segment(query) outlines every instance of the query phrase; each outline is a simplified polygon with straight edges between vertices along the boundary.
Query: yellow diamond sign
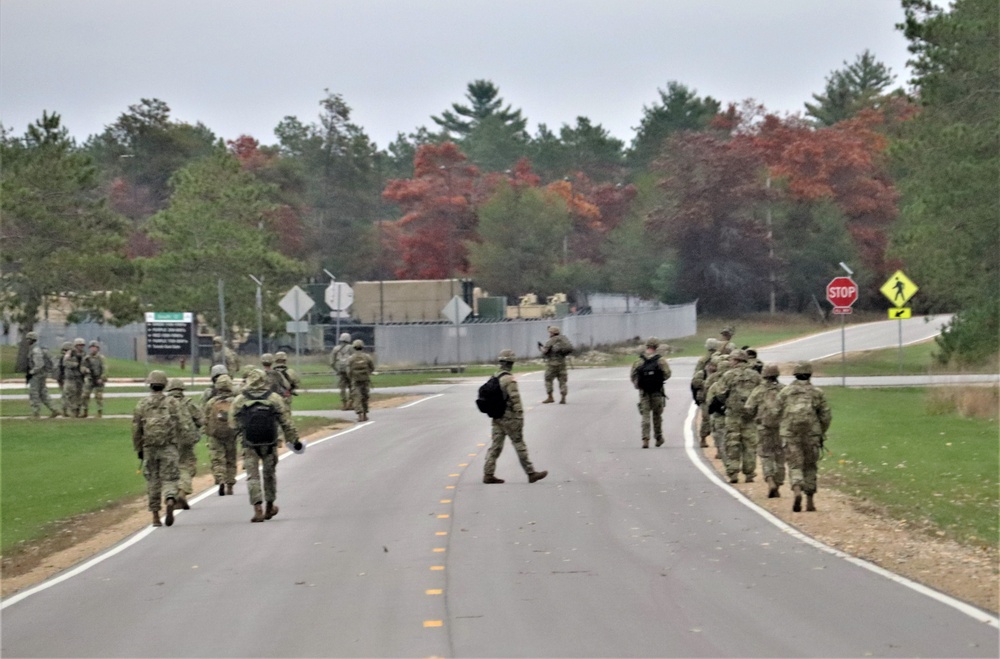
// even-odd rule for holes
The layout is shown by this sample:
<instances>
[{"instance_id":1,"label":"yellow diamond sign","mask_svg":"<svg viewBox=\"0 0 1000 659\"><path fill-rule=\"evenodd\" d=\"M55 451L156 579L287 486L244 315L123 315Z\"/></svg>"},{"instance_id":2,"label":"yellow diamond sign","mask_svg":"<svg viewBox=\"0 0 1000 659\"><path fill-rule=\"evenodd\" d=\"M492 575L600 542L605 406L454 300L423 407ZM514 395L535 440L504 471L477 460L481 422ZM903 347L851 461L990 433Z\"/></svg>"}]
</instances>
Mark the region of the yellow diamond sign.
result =
<instances>
[{"instance_id":1,"label":"yellow diamond sign","mask_svg":"<svg viewBox=\"0 0 1000 659\"><path fill-rule=\"evenodd\" d=\"M906 304L919 289L900 269L894 273L879 290L895 307L900 307Z\"/></svg>"}]
</instances>

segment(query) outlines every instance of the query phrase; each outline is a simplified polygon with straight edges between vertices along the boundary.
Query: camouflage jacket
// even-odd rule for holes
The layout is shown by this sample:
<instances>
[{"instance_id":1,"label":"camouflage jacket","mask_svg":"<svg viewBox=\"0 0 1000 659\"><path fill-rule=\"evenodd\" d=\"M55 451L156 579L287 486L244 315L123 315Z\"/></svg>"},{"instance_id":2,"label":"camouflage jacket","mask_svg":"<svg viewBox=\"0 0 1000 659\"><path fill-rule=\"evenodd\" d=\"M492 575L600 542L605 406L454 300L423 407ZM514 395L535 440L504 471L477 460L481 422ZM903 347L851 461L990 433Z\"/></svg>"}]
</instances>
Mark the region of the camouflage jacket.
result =
<instances>
[{"instance_id":1,"label":"camouflage jacket","mask_svg":"<svg viewBox=\"0 0 1000 659\"><path fill-rule=\"evenodd\" d=\"M758 429L777 430L779 425L781 412L777 397L783 386L775 380L763 379L761 383L752 391L745 404L746 416L755 419Z\"/></svg>"},{"instance_id":2,"label":"camouflage jacket","mask_svg":"<svg viewBox=\"0 0 1000 659\"><path fill-rule=\"evenodd\" d=\"M333 370L339 374L346 375L347 365L353 351L353 346L349 343L340 343L332 349L329 359L329 364Z\"/></svg>"},{"instance_id":3,"label":"camouflage jacket","mask_svg":"<svg viewBox=\"0 0 1000 659\"><path fill-rule=\"evenodd\" d=\"M213 351L212 356L212 365L221 364L225 365L231 377L235 378L239 376L241 364L239 357L231 348L225 347L220 351Z\"/></svg>"},{"instance_id":4,"label":"camouflage jacket","mask_svg":"<svg viewBox=\"0 0 1000 659\"><path fill-rule=\"evenodd\" d=\"M803 434L814 436L824 435L830 426L832 415L824 393L807 381L795 380L780 391L778 395L778 401L781 412L779 431L783 436L797 436ZM796 427L807 427L806 432L796 431Z\"/></svg>"},{"instance_id":5,"label":"camouflage jacket","mask_svg":"<svg viewBox=\"0 0 1000 659\"><path fill-rule=\"evenodd\" d=\"M499 371L494 375L499 378L500 387L504 394L507 406L504 416L499 419L494 419L494 421L510 420L514 419L519 420L523 420L523 409L517 382L513 376L509 371Z\"/></svg>"},{"instance_id":6,"label":"camouflage jacket","mask_svg":"<svg viewBox=\"0 0 1000 659\"><path fill-rule=\"evenodd\" d=\"M133 414L132 437L134 450L139 451L148 446L177 445L181 434L191 427L191 419L185 419L185 413L177 399L167 395L163 392L152 392L149 396L139 401Z\"/></svg>"},{"instance_id":7,"label":"camouflage jacket","mask_svg":"<svg viewBox=\"0 0 1000 659\"><path fill-rule=\"evenodd\" d=\"M107 375L106 364L103 354L98 353L96 354L87 354L83 359L81 369L86 378L96 385L104 385L108 379Z\"/></svg>"},{"instance_id":8,"label":"camouflage jacket","mask_svg":"<svg viewBox=\"0 0 1000 659\"><path fill-rule=\"evenodd\" d=\"M84 355L75 350L71 350L62 358L63 376L65 380L83 380L84 374L82 370Z\"/></svg>"},{"instance_id":9,"label":"camouflage jacket","mask_svg":"<svg viewBox=\"0 0 1000 659\"><path fill-rule=\"evenodd\" d=\"M292 422L291 412L280 396L264 388L260 389L243 391L236 395L230 407L228 423L229 427L235 430L238 437L242 437L243 431L240 419L240 412L252 405L266 405L272 408L277 422L283 431L287 442L293 443L299 439L298 432ZM247 397L247 393L257 396L267 393L267 397L260 400L254 400Z\"/></svg>"},{"instance_id":10,"label":"camouflage jacket","mask_svg":"<svg viewBox=\"0 0 1000 659\"><path fill-rule=\"evenodd\" d=\"M295 371L286 365L276 365L271 370L284 378L285 382L287 382L287 390L290 395L297 395L297 391L301 385L301 379Z\"/></svg>"},{"instance_id":11,"label":"camouflage jacket","mask_svg":"<svg viewBox=\"0 0 1000 659\"><path fill-rule=\"evenodd\" d=\"M567 356L571 354L574 348L569 339L564 335L560 333L550 337L546 343L542 346L541 352L548 365L560 365L565 364Z\"/></svg>"},{"instance_id":12,"label":"camouflage jacket","mask_svg":"<svg viewBox=\"0 0 1000 659\"><path fill-rule=\"evenodd\" d=\"M730 418L737 418L748 420L754 418L746 416L745 404L751 393L762 381L761 375L751 368L749 364L744 363L738 366L728 369L719 380L717 389L713 395L721 400L726 406L726 416Z\"/></svg>"},{"instance_id":13,"label":"camouflage jacket","mask_svg":"<svg viewBox=\"0 0 1000 659\"><path fill-rule=\"evenodd\" d=\"M191 398L184 396L183 391L176 391L170 391L169 395L180 402L185 419L190 421L187 428L179 437L177 442L179 446L196 444L200 438L200 429L204 426L205 420L202 406Z\"/></svg>"},{"instance_id":14,"label":"camouflage jacket","mask_svg":"<svg viewBox=\"0 0 1000 659\"><path fill-rule=\"evenodd\" d=\"M352 382L369 382L375 369L374 359L369 354L359 350L355 350L348 363L347 368L348 373Z\"/></svg>"},{"instance_id":15,"label":"camouflage jacket","mask_svg":"<svg viewBox=\"0 0 1000 659\"><path fill-rule=\"evenodd\" d=\"M28 375L31 376L41 374L46 377L56 374L45 373L45 355L42 347L36 343L31 348L29 354L29 367Z\"/></svg>"}]
</instances>

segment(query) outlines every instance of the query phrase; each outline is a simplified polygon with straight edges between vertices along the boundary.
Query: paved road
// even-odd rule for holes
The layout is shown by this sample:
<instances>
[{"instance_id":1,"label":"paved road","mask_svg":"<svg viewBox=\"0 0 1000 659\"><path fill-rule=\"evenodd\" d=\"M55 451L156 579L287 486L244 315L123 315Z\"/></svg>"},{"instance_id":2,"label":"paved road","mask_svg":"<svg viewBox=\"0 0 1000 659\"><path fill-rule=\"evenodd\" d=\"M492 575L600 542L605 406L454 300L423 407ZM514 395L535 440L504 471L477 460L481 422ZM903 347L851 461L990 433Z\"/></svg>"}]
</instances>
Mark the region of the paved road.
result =
<instances>
[{"instance_id":1,"label":"paved road","mask_svg":"<svg viewBox=\"0 0 1000 659\"><path fill-rule=\"evenodd\" d=\"M206 496L170 528L147 529L116 554L73 577L27 597L4 602L1 653L5 656L394 656L490 657L998 656L996 618L970 614L815 547L773 525L703 473L684 444L690 367L680 362L669 385L668 442L660 449L640 450L635 405L623 368L572 371L570 405L537 405L544 394L538 372L519 378L528 404L527 440L536 467L551 470L550 478L529 486L509 445L501 457L498 475L509 481L499 486L480 483L488 425L472 404L477 383L460 383L405 407L373 413L373 421L315 444L302 456L292 455L279 464L280 516L263 524L249 524L251 512L242 482L235 497Z\"/></svg>"}]
</instances>

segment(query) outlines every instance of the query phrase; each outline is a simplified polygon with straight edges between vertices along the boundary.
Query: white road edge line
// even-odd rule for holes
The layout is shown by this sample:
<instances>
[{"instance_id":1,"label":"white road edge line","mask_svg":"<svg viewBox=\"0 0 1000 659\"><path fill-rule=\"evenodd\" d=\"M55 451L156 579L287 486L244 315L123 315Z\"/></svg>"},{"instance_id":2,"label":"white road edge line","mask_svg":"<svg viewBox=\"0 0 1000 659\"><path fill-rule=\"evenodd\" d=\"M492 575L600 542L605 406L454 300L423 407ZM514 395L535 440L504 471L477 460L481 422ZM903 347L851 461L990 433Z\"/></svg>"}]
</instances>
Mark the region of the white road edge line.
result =
<instances>
[{"instance_id":1,"label":"white road edge line","mask_svg":"<svg viewBox=\"0 0 1000 659\"><path fill-rule=\"evenodd\" d=\"M407 404L400 406L395 409L405 409L419 404L437 397L444 396L440 393L425 397Z\"/></svg>"},{"instance_id":2,"label":"white road edge line","mask_svg":"<svg viewBox=\"0 0 1000 659\"><path fill-rule=\"evenodd\" d=\"M683 433L686 453L693 464L711 481L735 499L755 512L787 534L820 550L845 560L932 598L994 628L1000 628L1000 619L978 608L868 562L831 547L794 528L750 500L722 480L714 470L710 468L698 454L695 446L693 424L698 408L693 403L686 418Z\"/></svg>"}]
</instances>

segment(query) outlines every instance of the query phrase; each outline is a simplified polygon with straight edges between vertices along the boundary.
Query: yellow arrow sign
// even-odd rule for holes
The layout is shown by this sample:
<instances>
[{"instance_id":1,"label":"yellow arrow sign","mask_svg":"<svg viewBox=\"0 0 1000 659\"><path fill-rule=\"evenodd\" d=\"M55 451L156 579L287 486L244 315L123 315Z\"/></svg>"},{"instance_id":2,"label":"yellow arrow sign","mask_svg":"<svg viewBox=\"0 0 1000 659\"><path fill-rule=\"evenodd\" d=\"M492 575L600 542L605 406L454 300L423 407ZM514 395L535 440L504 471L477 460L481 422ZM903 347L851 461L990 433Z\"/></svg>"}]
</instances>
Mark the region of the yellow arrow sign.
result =
<instances>
[{"instance_id":1,"label":"yellow arrow sign","mask_svg":"<svg viewBox=\"0 0 1000 659\"><path fill-rule=\"evenodd\" d=\"M919 289L900 269L894 273L885 283L880 289L880 292L893 304L897 307L901 307L906 304Z\"/></svg>"},{"instance_id":2,"label":"yellow arrow sign","mask_svg":"<svg viewBox=\"0 0 1000 659\"><path fill-rule=\"evenodd\" d=\"M899 308L889 309L888 314L889 319L907 319L911 318L912 309L908 307L897 307Z\"/></svg>"}]
</instances>

